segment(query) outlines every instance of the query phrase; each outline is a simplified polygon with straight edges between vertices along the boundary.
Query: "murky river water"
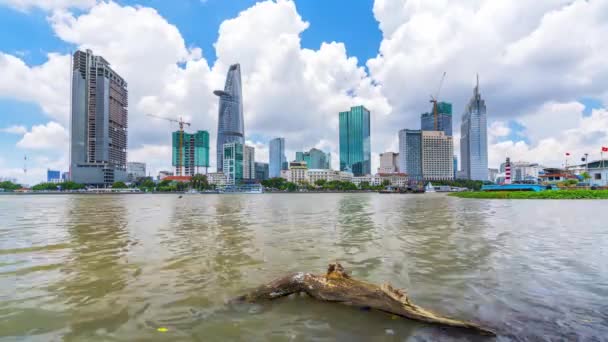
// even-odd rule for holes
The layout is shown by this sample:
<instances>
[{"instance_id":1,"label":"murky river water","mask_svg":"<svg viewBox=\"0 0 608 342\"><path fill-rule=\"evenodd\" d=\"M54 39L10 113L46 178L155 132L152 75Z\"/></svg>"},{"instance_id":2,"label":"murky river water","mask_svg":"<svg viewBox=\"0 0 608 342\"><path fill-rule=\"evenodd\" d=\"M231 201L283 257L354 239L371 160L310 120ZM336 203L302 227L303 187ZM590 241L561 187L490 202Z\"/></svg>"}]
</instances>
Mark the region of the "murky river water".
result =
<instances>
[{"instance_id":1,"label":"murky river water","mask_svg":"<svg viewBox=\"0 0 608 342\"><path fill-rule=\"evenodd\" d=\"M481 322L499 332L499 340L608 341L608 201L516 201L459 199L438 195L321 194L266 194L262 195L166 195L93 195L0 196L0 340L134 341L139 340L262 341L489 340L458 331L449 330L336 304L322 303L305 297L285 298L270 304L229 306L224 301L290 271L324 272L328 262L339 260L355 277L376 283L388 282L405 289L416 303L454 317Z\"/></svg>"}]
</instances>

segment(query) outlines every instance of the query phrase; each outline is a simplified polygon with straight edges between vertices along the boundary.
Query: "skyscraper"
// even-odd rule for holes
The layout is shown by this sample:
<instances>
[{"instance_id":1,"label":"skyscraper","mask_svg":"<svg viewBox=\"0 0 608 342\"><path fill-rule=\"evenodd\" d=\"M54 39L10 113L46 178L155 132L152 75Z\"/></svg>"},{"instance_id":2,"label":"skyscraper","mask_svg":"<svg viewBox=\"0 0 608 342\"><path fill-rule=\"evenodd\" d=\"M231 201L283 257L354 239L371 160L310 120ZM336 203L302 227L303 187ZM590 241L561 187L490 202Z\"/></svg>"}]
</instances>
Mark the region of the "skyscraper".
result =
<instances>
[{"instance_id":1,"label":"skyscraper","mask_svg":"<svg viewBox=\"0 0 608 342\"><path fill-rule=\"evenodd\" d=\"M350 111L339 112L339 133L340 155L340 171L349 170L356 176L367 175L371 173L371 158L370 135L370 111L362 106L351 107Z\"/></svg>"},{"instance_id":2,"label":"skyscraper","mask_svg":"<svg viewBox=\"0 0 608 342\"><path fill-rule=\"evenodd\" d=\"M244 145L243 150L243 179L255 179L256 175L255 174L255 148L252 146Z\"/></svg>"},{"instance_id":3,"label":"skyscraper","mask_svg":"<svg viewBox=\"0 0 608 342\"><path fill-rule=\"evenodd\" d=\"M380 154L380 165L378 169L378 174L390 174L399 172L399 165L398 167L399 159L399 154L392 152L385 152Z\"/></svg>"},{"instance_id":4,"label":"skyscraper","mask_svg":"<svg viewBox=\"0 0 608 342\"><path fill-rule=\"evenodd\" d=\"M315 148L311 148L309 152L296 152L296 161L305 161L309 169L331 169L330 163L331 163L330 159L330 155L328 152L327 154L320 150Z\"/></svg>"},{"instance_id":5,"label":"skyscraper","mask_svg":"<svg viewBox=\"0 0 608 342\"><path fill-rule=\"evenodd\" d=\"M438 114L437 121L437 127L435 130L435 122L433 110L429 113L425 113L421 114L421 130L426 131L442 131L448 136L452 136L452 104L445 102L437 102L437 110Z\"/></svg>"},{"instance_id":6,"label":"skyscraper","mask_svg":"<svg viewBox=\"0 0 608 342\"><path fill-rule=\"evenodd\" d=\"M452 137L445 135L445 133L441 131L422 131L422 168L423 178L426 180L450 180L454 179L453 162L453 144Z\"/></svg>"},{"instance_id":7,"label":"skyscraper","mask_svg":"<svg viewBox=\"0 0 608 342\"><path fill-rule=\"evenodd\" d=\"M209 164L209 132L200 130L192 134L184 132L181 137L181 153L180 150L180 135L182 134L179 130L172 133L172 164L176 170L175 174L178 175L193 176L194 174L201 173L200 167L208 168ZM178 166L182 168L182 170L178 170Z\"/></svg>"},{"instance_id":8,"label":"skyscraper","mask_svg":"<svg viewBox=\"0 0 608 342\"><path fill-rule=\"evenodd\" d=\"M477 83L474 89L474 93L465 109L462 119L461 128L461 140L460 144L461 154L461 169L464 175L467 179L484 181L488 179L488 160L487 137L487 121L485 100L482 99L479 90L479 80L477 77Z\"/></svg>"},{"instance_id":9,"label":"skyscraper","mask_svg":"<svg viewBox=\"0 0 608 342\"><path fill-rule=\"evenodd\" d=\"M274 178L281 177L281 170L287 170L287 160L285 154L285 138L273 138L269 143L269 177Z\"/></svg>"},{"instance_id":10,"label":"skyscraper","mask_svg":"<svg viewBox=\"0 0 608 342\"><path fill-rule=\"evenodd\" d=\"M256 162L254 163L255 171L255 178L258 182L259 181L265 180L269 178L269 163Z\"/></svg>"},{"instance_id":11,"label":"skyscraper","mask_svg":"<svg viewBox=\"0 0 608 342\"><path fill-rule=\"evenodd\" d=\"M244 170L243 169L243 147L244 145L238 142L232 142L224 144L223 149L223 172L226 177L226 185L237 185L241 183L243 179Z\"/></svg>"},{"instance_id":12,"label":"skyscraper","mask_svg":"<svg viewBox=\"0 0 608 342\"><path fill-rule=\"evenodd\" d=\"M423 180L422 140L422 130L417 130L404 129L399 132L399 150L400 172L407 173L410 180Z\"/></svg>"},{"instance_id":13,"label":"skyscraper","mask_svg":"<svg viewBox=\"0 0 608 342\"><path fill-rule=\"evenodd\" d=\"M102 57L94 55L90 49L85 51L76 51L73 56L72 78L70 162L70 179L78 183L102 186L110 185L116 181L125 181L127 177L126 165L127 161L127 145L128 99L127 82L111 68L109 62Z\"/></svg>"},{"instance_id":14,"label":"skyscraper","mask_svg":"<svg viewBox=\"0 0 608 342\"><path fill-rule=\"evenodd\" d=\"M224 90L215 90L214 94L219 96L218 125L217 146L217 161L216 159L218 173L223 170L223 145L230 142L237 142L244 145L244 127L241 78L240 64L235 64L230 66L226 80Z\"/></svg>"}]
</instances>

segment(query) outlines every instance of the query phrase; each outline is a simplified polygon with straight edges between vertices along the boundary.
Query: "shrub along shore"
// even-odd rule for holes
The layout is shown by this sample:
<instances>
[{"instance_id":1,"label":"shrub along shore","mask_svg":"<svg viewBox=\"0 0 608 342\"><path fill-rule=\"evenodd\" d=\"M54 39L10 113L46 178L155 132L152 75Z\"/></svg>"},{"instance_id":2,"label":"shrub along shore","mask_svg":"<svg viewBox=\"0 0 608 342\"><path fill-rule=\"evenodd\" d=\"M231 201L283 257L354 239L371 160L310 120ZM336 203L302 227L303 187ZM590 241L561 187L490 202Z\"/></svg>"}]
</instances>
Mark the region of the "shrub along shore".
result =
<instances>
[{"instance_id":1,"label":"shrub along shore","mask_svg":"<svg viewBox=\"0 0 608 342\"><path fill-rule=\"evenodd\" d=\"M546 191L537 192L529 191L483 191L465 192L451 193L450 196L462 198L493 199L608 199L608 190L548 190Z\"/></svg>"}]
</instances>

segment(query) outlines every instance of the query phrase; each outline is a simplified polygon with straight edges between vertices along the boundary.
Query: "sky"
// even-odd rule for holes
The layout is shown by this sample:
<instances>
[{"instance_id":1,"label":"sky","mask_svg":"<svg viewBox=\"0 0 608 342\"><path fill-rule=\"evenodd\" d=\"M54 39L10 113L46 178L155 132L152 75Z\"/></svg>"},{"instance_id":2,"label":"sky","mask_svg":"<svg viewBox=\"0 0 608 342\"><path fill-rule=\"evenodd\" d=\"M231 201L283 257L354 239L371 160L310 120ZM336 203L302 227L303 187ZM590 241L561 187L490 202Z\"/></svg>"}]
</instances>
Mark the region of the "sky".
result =
<instances>
[{"instance_id":1,"label":"sky","mask_svg":"<svg viewBox=\"0 0 608 342\"><path fill-rule=\"evenodd\" d=\"M481 92L488 109L489 167L497 167L505 158L542 163L548 166L563 166L568 151L571 165L587 152L591 159L599 159L601 146L608 146L608 43L608 0L538 0L533 2L480 0L330 0L322 1L180 0L101 1L93 0L0 0L0 177L16 178L20 182L31 185L45 180L47 168L68 170L69 141L70 53L87 47L107 59L115 70L127 80L129 92L129 137L128 160L147 162L150 175L171 167L171 131L178 128L166 121L151 119L147 114L191 120L193 130L209 130L211 137L211 163L214 170L218 99L211 92L223 87L228 65L239 62L242 68L246 141L256 147L256 161L268 160L268 140L284 136L288 159L293 159L296 151L317 147L333 154L333 167L338 168L338 112L360 104L371 110L372 169L378 168L378 153L397 150L399 129L420 127L420 113L430 110L429 96L436 92L443 71L447 73L439 99L453 103L454 151L459 156L460 118L473 92L475 77L479 74Z\"/></svg>"}]
</instances>

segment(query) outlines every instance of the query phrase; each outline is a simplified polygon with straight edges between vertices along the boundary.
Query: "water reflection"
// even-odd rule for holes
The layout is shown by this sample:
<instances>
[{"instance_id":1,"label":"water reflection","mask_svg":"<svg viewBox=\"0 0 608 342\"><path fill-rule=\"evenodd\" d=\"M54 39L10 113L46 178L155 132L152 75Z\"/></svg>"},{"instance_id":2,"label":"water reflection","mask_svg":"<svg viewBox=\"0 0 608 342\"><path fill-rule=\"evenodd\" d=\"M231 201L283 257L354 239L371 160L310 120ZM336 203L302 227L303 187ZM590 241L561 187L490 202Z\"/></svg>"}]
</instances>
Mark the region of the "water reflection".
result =
<instances>
[{"instance_id":1,"label":"water reflection","mask_svg":"<svg viewBox=\"0 0 608 342\"><path fill-rule=\"evenodd\" d=\"M392 320L386 315L298 297L285 299L264 306L226 307L224 300L289 271L322 271L328 261L339 260L357 276L375 283L388 282L407 289L414 301L451 316L483 322L502 333L498 340L582 340L599 341L608 335L608 311L604 300L608 294L608 275L605 261L608 217L603 201L484 201L456 199L438 195L316 194L267 194L247 196L231 195L177 196L173 195L23 196L0 198L0 263L0 315L0 336L20 340L234 340L470 340L474 337L404 320ZM156 327L168 327L168 333L158 334Z\"/></svg>"},{"instance_id":2,"label":"water reflection","mask_svg":"<svg viewBox=\"0 0 608 342\"><path fill-rule=\"evenodd\" d=\"M114 196L111 201L103 201L103 210L90 210L100 205L96 197L73 197L67 204L70 214L67 218L67 229L72 247L68 257L61 271L64 275L62 280L51 286L51 291L56 294L61 302L67 306L71 316L68 333L64 336L66 340L89 335L102 327L105 333L114 331L128 321L128 299L123 297L121 291L126 287L131 267L125 257L131 241L128 235L125 203L126 197Z\"/></svg>"}]
</instances>

